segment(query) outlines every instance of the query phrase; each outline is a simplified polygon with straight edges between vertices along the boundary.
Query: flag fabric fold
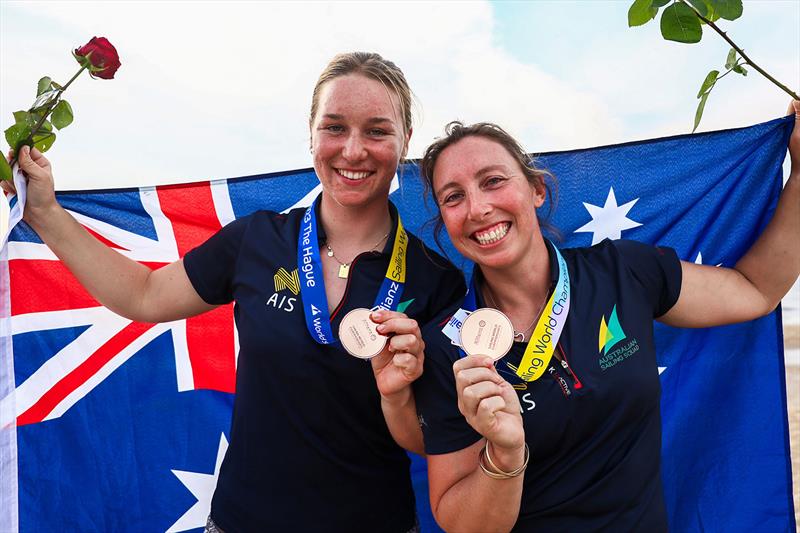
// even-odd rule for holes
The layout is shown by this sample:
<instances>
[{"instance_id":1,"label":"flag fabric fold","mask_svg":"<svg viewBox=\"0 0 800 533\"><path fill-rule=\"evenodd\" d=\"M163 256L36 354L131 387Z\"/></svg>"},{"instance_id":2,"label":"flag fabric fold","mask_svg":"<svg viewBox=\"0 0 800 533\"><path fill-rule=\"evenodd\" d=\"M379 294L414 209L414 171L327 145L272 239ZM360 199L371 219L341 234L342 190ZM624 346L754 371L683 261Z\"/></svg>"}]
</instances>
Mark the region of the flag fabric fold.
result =
<instances>
[{"instance_id":1,"label":"flag fabric fold","mask_svg":"<svg viewBox=\"0 0 800 533\"><path fill-rule=\"evenodd\" d=\"M185 531L203 528L227 439L235 385L237 339L231 305L199 317L162 324L139 324L116 315L93 300L24 221L12 228L0 262L0 496L0 531ZM691 331L656 325L662 392L664 490L672 531L794 531L794 522L780 310L763 318L746 324ZM793 122L789 117L746 128L541 155L537 160L558 178L557 197L551 221L560 231L558 246L584 246L609 238L625 238L674 247L683 260L732 267L765 227L774 209L781 186L781 168ZM281 211L310 204L320 185L312 169L182 185L115 190L58 193L58 200L90 233L119 252L156 269L177 259L230 221L262 208ZM405 164L390 197L403 215L404 225L434 247L429 219L436 213L431 200L423 201L417 166ZM423 462L414 460L414 474L423 531L436 530L428 508ZM449 245L445 250L457 265L463 262Z\"/></svg>"}]
</instances>

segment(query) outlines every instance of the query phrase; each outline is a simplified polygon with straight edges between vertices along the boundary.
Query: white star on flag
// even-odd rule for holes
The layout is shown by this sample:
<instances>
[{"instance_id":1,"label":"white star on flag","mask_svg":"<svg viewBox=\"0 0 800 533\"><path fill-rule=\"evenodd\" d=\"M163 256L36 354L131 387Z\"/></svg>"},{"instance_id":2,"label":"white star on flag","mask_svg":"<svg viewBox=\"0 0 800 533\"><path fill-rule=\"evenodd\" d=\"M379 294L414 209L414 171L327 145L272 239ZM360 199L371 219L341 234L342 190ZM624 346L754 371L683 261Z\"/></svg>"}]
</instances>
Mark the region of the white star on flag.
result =
<instances>
[{"instance_id":1,"label":"white star on flag","mask_svg":"<svg viewBox=\"0 0 800 533\"><path fill-rule=\"evenodd\" d=\"M173 474L181 481L198 501L168 529L166 533L173 533L198 528L204 528L210 512L211 501L217 482L222 461L228 446L224 433L221 435L213 474L208 474L176 470L172 470Z\"/></svg>"},{"instance_id":2,"label":"white star on flag","mask_svg":"<svg viewBox=\"0 0 800 533\"><path fill-rule=\"evenodd\" d=\"M639 198L635 199L620 206L617 202L613 188L611 186L603 208L583 202L584 206L592 217L591 221L574 232L593 232L592 246L607 238L612 240L620 239L622 230L634 228L643 225L628 218L627 214Z\"/></svg>"},{"instance_id":3,"label":"white star on flag","mask_svg":"<svg viewBox=\"0 0 800 533\"><path fill-rule=\"evenodd\" d=\"M703 262L702 253L700 252L698 252L698 254L694 262L694 263L699 265L704 264ZM717 267L721 266L721 263L720 263L716 265Z\"/></svg>"}]
</instances>

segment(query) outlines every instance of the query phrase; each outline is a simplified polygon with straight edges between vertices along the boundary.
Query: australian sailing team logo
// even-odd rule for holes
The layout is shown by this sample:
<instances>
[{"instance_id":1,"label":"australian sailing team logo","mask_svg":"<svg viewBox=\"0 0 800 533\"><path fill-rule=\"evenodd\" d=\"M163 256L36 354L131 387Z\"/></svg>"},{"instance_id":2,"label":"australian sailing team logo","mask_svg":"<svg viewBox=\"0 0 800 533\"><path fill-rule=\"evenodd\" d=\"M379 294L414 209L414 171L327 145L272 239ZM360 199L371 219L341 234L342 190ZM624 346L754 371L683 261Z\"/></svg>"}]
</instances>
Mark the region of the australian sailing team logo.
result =
<instances>
[{"instance_id":1,"label":"australian sailing team logo","mask_svg":"<svg viewBox=\"0 0 800 533\"><path fill-rule=\"evenodd\" d=\"M598 361L601 368L604 371L623 361L639 351L639 346L638 341L634 338L628 339L620 323L617 313L616 305L615 304L607 322L605 315L602 315L599 330L598 347L598 351L602 354Z\"/></svg>"}]
</instances>

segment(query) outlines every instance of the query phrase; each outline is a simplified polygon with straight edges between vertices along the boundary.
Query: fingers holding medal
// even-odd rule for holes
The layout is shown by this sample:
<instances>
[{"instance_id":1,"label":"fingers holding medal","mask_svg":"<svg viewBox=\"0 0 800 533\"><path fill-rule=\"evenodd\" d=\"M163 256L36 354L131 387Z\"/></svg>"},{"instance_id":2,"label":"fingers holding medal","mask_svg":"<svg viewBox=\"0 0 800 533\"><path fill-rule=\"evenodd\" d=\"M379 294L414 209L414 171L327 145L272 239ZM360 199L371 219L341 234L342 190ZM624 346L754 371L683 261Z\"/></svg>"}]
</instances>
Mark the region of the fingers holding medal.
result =
<instances>
[{"instance_id":1,"label":"fingers holding medal","mask_svg":"<svg viewBox=\"0 0 800 533\"><path fill-rule=\"evenodd\" d=\"M403 313L392 311L380 310L373 313L373 320L379 323L378 332L385 335L390 335L387 348L392 357L392 364L401 370L410 382L418 378L422 373L424 358L424 349L425 345L417 321L408 317Z\"/></svg>"},{"instance_id":2,"label":"fingers holding medal","mask_svg":"<svg viewBox=\"0 0 800 533\"><path fill-rule=\"evenodd\" d=\"M365 359L370 359L379 389L383 396L387 397L402 391L422 374L424 357L424 343L418 323L403 313L381 309L372 311L364 309L352 311L344 317L339 328L339 334L343 347L352 355Z\"/></svg>"},{"instance_id":3,"label":"fingers holding medal","mask_svg":"<svg viewBox=\"0 0 800 533\"><path fill-rule=\"evenodd\" d=\"M494 366L493 357L482 355L470 355L455 362L453 367L456 383L459 410L473 429L498 446L511 448L520 445L524 440L524 430L520 413L520 404L516 392L510 384L499 375Z\"/></svg>"}]
</instances>

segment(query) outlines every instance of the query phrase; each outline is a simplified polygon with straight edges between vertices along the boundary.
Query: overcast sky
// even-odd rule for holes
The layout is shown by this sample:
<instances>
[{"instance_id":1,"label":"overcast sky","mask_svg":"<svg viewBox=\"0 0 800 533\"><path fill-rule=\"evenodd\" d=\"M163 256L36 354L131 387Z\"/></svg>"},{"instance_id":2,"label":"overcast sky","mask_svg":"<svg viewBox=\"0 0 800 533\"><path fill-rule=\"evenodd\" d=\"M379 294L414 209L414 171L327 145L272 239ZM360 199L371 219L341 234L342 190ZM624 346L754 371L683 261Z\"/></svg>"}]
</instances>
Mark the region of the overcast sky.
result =
<instances>
[{"instance_id":1,"label":"overcast sky","mask_svg":"<svg viewBox=\"0 0 800 533\"><path fill-rule=\"evenodd\" d=\"M66 190L148 185L241 176L310 166L307 120L312 87L320 71L337 51L374 50L396 62L405 72L420 104L409 156L417 158L449 119L496 121L518 136L530 152L570 149L685 133L691 129L698 88L709 69L722 69L729 46L708 28L701 43L687 46L662 40L656 21L640 28L627 28L628 1L438 2L279 3L275 2L18 2L1 0L0 5L0 121L3 130L12 124L12 112L31 106L37 80L45 74L63 83L78 69L69 52L95 35L108 37L118 49L123 64L114 81L94 80L84 74L65 94L75 110L75 122L63 132L48 156L56 169L57 189ZM800 1L746 1L742 19L720 23L756 62L793 89L800 89ZM701 131L742 126L772 119L784 113L790 98L752 71L747 78L731 75L720 82L709 99Z\"/></svg>"}]
</instances>

